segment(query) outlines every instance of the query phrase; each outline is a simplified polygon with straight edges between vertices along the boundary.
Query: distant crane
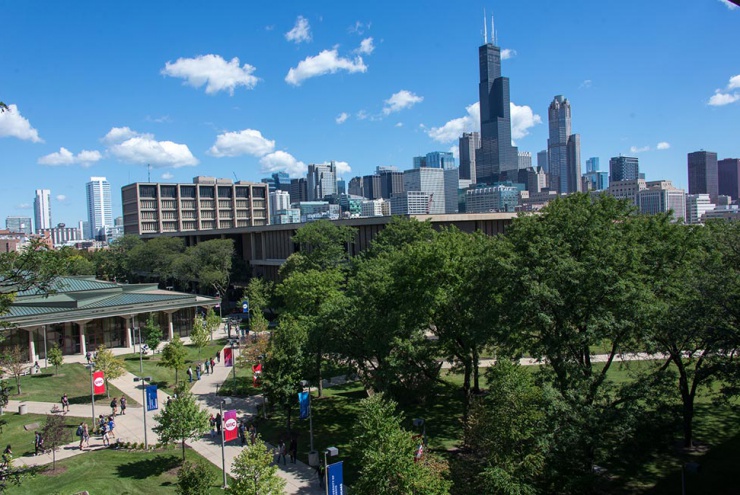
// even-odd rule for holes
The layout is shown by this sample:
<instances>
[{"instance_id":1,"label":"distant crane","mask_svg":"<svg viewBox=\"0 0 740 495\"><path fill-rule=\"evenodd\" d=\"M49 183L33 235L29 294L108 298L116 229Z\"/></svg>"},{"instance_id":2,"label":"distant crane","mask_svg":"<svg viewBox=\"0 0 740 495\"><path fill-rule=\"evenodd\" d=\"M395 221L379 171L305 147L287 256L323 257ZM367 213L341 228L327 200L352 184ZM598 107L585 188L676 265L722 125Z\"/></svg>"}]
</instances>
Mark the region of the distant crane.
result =
<instances>
[{"instance_id":1,"label":"distant crane","mask_svg":"<svg viewBox=\"0 0 740 495\"><path fill-rule=\"evenodd\" d=\"M239 182L239 181L235 172L232 172L233 176L234 174L235 182Z\"/></svg>"}]
</instances>

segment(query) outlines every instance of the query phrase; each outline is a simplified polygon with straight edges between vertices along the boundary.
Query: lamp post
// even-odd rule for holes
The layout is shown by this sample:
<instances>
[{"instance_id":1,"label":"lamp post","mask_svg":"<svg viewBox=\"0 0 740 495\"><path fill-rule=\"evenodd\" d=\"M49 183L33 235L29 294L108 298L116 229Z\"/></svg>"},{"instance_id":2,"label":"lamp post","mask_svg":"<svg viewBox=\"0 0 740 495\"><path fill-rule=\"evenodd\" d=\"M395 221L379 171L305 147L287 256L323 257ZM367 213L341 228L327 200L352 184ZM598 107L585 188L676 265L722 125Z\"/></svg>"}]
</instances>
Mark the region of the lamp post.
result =
<instances>
[{"instance_id":1,"label":"lamp post","mask_svg":"<svg viewBox=\"0 0 740 495\"><path fill-rule=\"evenodd\" d=\"M223 482L223 487L224 489L228 488L226 471L225 458L225 442L224 421L224 417L223 408L224 404L229 404L232 402L230 398L226 397L221 400L220 405L220 413L221 423L220 427L221 433L221 440L222 460Z\"/></svg>"},{"instance_id":2,"label":"lamp post","mask_svg":"<svg viewBox=\"0 0 740 495\"><path fill-rule=\"evenodd\" d=\"M310 451L314 453L314 443L312 423L312 415L311 398L309 382L306 380L302 380L301 385L305 391L306 388L308 388L308 407L309 415L310 441Z\"/></svg>"},{"instance_id":3,"label":"lamp post","mask_svg":"<svg viewBox=\"0 0 740 495\"><path fill-rule=\"evenodd\" d=\"M338 449L335 447L328 447L324 452L324 483L325 491L326 495L329 495L328 478L328 467L327 456L338 456Z\"/></svg>"},{"instance_id":4,"label":"lamp post","mask_svg":"<svg viewBox=\"0 0 740 495\"><path fill-rule=\"evenodd\" d=\"M140 373L144 374L143 373L143 351L141 333L141 326L139 326L138 329L139 342L140 352L139 350L140 358Z\"/></svg>"},{"instance_id":5,"label":"lamp post","mask_svg":"<svg viewBox=\"0 0 740 495\"><path fill-rule=\"evenodd\" d=\"M91 398L91 399L93 426L96 419L95 414L94 403L95 405L94 384L93 379L94 361L85 365L90 371Z\"/></svg>"},{"instance_id":6,"label":"lamp post","mask_svg":"<svg viewBox=\"0 0 740 495\"><path fill-rule=\"evenodd\" d=\"M237 382L236 381L236 359L235 350L239 346L235 347L238 343L238 339L232 339L228 341L232 351L232 359L233 377L233 381L234 393L236 393Z\"/></svg>"},{"instance_id":7,"label":"lamp post","mask_svg":"<svg viewBox=\"0 0 740 495\"><path fill-rule=\"evenodd\" d=\"M144 439L145 449L148 449L147 430L147 424L146 420L147 414L146 388L146 381L151 382L151 377L134 377L134 382L141 381L142 391L143 418L144 434Z\"/></svg>"}]
</instances>

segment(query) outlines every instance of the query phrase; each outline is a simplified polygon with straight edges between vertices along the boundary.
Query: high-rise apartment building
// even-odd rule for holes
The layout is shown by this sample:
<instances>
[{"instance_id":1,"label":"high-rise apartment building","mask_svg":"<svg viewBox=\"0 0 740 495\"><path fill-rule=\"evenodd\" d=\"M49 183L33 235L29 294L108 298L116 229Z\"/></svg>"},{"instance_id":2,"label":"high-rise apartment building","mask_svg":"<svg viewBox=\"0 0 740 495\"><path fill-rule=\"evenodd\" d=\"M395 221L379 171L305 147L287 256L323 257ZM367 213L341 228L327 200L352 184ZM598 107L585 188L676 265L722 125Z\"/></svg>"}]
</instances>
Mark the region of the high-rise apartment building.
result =
<instances>
[{"instance_id":1,"label":"high-rise apartment building","mask_svg":"<svg viewBox=\"0 0 740 495\"><path fill-rule=\"evenodd\" d=\"M479 47L479 71L480 75L479 90L479 101L481 128L480 137L481 145L476 158L476 182L490 184L507 178L507 173L518 173L518 149L511 144L511 125L509 79L501 76L501 48L495 44L495 37L492 33L494 39L489 43L486 36L483 45Z\"/></svg>"},{"instance_id":2,"label":"high-rise apartment building","mask_svg":"<svg viewBox=\"0 0 740 495\"><path fill-rule=\"evenodd\" d=\"M33 233L31 218L26 216L7 216L6 219L6 229L13 233L23 233L29 235Z\"/></svg>"},{"instance_id":3,"label":"high-rise apartment building","mask_svg":"<svg viewBox=\"0 0 740 495\"><path fill-rule=\"evenodd\" d=\"M480 132L472 132L470 133L463 133L462 137L459 138L459 162L460 160L459 171L460 179L465 179L470 180L474 185L476 182L476 155L477 151L480 147Z\"/></svg>"},{"instance_id":4,"label":"high-rise apartment building","mask_svg":"<svg viewBox=\"0 0 740 495\"><path fill-rule=\"evenodd\" d=\"M312 164L308 165L307 184L308 201L320 201L327 197L336 193L336 166L334 160L329 163L321 164Z\"/></svg>"},{"instance_id":5,"label":"high-rise apartment building","mask_svg":"<svg viewBox=\"0 0 740 495\"><path fill-rule=\"evenodd\" d=\"M234 183L229 179L219 179L201 176L193 178L193 183L135 183L122 187L122 198L124 218L124 232L128 234L189 233L196 234L200 232L231 229L244 227L269 225L268 185L263 183L254 183L243 181Z\"/></svg>"},{"instance_id":6,"label":"high-rise apartment building","mask_svg":"<svg viewBox=\"0 0 740 495\"><path fill-rule=\"evenodd\" d=\"M445 214L445 194L444 169L437 168L421 167L423 168L408 170L404 171L404 191L421 191L429 194L430 198L430 203L429 214Z\"/></svg>"},{"instance_id":7,"label":"high-rise apartment building","mask_svg":"<svg viewBox=\"0 0 740 495\"><path fill-rule=\"evenodd\" d=\"M740 158L729 158L718 161L718 194L729 196L735 200L740 197Z\"/></svg>"},{"instance_id":8,"label":"high-rise apartment building","mask_svg":"<svg viewBox=\"0 0 740 495\"><path fill-rule=\"evenodd\" d=\"M34 207L35 232L39 232L40 229L47 229L51 227L51 214L50 191L49 189L37 189L35 192Z\"/></svg>"},{"instance_id":9,"label":"high-rise apartment building","mask_svg":"<svg viewBox=\"0 0 740 495\"><path fill-rule=\"evenodd\" d=\"M404 192L403 179L403 172L399 172L395 167L377 167L377 173L380 177L381 181L381 197L385 199L390 199L393 194Z\"/></svg>"},{"instance_id":10,"label":"high-rise apartment building","mask_svg":"<svg viewBox=\"0 0 740 495\"><path fill-rule=\"evenodd\" d=\"M586 160L586 173L590 173L599 171L600 168L599 159L598 157L591 157Z\"/></svg>"},{"instance_id":11,"label":"high-rise apartment building","mask_svg":"<svg viewBox=\"0 0 740 495\"><path fill-rule=\"evenodd\" d=\"M615 181L634 180L640 178L639 165L639 161L637 157L630 157L619 155L621 156L609 158L610 181Z\"/></svg>"},{"instance_id":12,"label":"high-rise apartment building","mask_svg":"<svg viewBox=\"0 0 740 495\"><path fill-rule=\"evenodd\" d=\"M684 220L686 213L686 196L685 191L674 187L671 181L652 181L646 182L646 188L638 192L638 201L640 212L644 214L656 214L671 211L675 221Z\"/></svg>"},{"instance_id":13,"label":"high-rise apartment building","mask_svg":"<svg viewBox=\"0 0 740 495\"><path fill-rule=\"evenodd\" d=\"M104 241L108 239L110 231L114 226L113 221L111 195L110 184L105 177L91 177L89 182L86 185L88 219L90 231L89 238L94 238L95 240Z\"/></svg>"},{"instance_id":14,"label":"high-rise apartment building","mask_svg":"<svg viewBox=\"0 0 740 495\"><path fill-rule=\"evenodd\" d=\"M571 107L569 101L561 95L555 96L548 109L549 134L548 145L548 157L549 179L550 188L561 194L566 194L580 191L581 187L580 158L580 136L576 134L571 134Z\"/></svg>"},{"instance_id":15,"label":"high-rise apartment building","mask_svg":"<svg viewBox=\"0 0 740 495\"><path fill-rule=\"evenodd\" d=\"M532 156L531 152L523 151L525 152L518 152L518 170L525 170L532 167Z\"/></svg>"},{"instance_id":16,"label":"high-rise apartment building","mask_svg":"<svg viewBox=\"0 0 740 495\"><path fill-rule=\"evenodd\" d=\"M708 194L712 203L716 202L718 194L718 171L717 152L702 151L688 153L688 172L689 194Z\"/></svg>"}]
</instances>

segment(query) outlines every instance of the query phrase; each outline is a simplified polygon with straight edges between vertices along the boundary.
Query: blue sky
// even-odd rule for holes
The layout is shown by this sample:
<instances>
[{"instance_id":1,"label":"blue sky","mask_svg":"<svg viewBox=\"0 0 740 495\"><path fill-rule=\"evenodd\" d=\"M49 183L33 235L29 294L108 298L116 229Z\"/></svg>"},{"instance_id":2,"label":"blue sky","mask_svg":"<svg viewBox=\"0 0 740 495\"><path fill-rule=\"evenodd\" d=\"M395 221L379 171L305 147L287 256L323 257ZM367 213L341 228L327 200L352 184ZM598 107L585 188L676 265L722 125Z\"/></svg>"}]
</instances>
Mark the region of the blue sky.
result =
<instances>
[{"instance_id":1,"label":"blue sky","mask_svg":"<svg viewBox=\"0 0 740 495\"><path fill-rule=\"evenodd\" d=\"M509 53L502 70L511 80L515 140L520 150L535 153L547 147L547 108L554 95L563 94L572 102L573 131L581 134L582 160L597 155L606 171L609 157L621 154L637 156L648 179L669 179L686 188L686 153L700 149L716 151L720 157L740 157L740 9L723 0L631 0L615 2L533 0L528 2L413 1L337 2L318 1L248 2L56 2L0 1L0 99L12 109L0 115L1 221L8 215L31 215L35 188L52 189L52 222L74 224L86 216L84 184L93 176L105 176L112 183L114 215L120 215L120 187L131 182L147 180L147 163L152 164L151 180L189 182L198 174L258 181L277 169L300 175L307 164L337 160L345 178L371 173L379 164L410 168L412 156L455 147L460 131L475 130L478 76L477 49L483 38L483 8L494 15L499 45Z\"/></svg>"}]
</instances>

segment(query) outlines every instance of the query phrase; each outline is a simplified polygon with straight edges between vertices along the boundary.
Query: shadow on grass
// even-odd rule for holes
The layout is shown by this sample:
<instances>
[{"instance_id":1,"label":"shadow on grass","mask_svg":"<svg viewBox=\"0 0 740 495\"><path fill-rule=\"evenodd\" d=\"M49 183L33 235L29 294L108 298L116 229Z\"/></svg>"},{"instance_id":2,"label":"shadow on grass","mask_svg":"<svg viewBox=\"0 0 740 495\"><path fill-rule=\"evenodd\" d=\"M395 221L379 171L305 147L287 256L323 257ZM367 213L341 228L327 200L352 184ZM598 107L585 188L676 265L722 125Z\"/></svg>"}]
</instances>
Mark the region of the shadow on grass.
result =
<instances>
[{"instance_id":1,"label":"shadow on grass","mask_svg":"<svg viewBox=\"0 0 740 495\"><path fill-rule=\"evenodd\" d=\"M132 462L118 466L116 469L119 477L138 479L143 479L155 476L159 476L181 465L181 458L174 455L158 455L153 458Z\"/></svg>"}]
</instances>

